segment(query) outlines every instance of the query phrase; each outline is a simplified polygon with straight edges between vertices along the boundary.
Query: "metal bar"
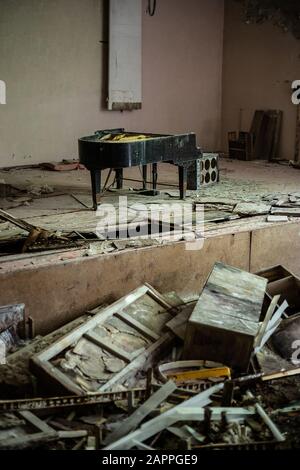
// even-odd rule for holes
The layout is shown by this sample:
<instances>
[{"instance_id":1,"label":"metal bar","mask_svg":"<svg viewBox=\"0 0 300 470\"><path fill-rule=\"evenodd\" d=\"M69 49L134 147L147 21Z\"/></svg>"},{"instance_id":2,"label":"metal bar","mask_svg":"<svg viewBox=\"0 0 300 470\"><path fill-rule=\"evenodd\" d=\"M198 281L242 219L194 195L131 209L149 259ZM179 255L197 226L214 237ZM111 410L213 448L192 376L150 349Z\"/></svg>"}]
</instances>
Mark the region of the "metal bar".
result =
<instances>
[{"instance_id":1,"label":"metal bar","mask_svg":"<svg viewBox=\"0 0 300 470\"><path fill-rule=\"evenodd\" d=\"M157 182L157 185L162 186L170 187L174 187L178 188L178 186L177 184L165 183ZM143 180L139 180L131 178L123 178L123 181L128 181L140 183L143 183ZM146 184L152 184L152 181L145 181Z\"/></svg>"},{"instance_id":2,"label":"metal bar","mask_svg":"<svg viewBox=\"0 0 300 470\"><path fill-rule=\"evenodd\" d=\"M258 347L260 346L261 342L266 330L268 324L271 319L272 315L273 315L278 303L279 299L280 299L280 295L275 295L277 296L274 296L270 304L264 319L261 325L261 327L255 340L255 346Z\"/></svg>"},{"instance_id":3,"label":"metal bar","mask_svg":"<svg viewBox=\"0 0 300 470\"><path fill-rule=\"evenodd\" d=\"M134 398L145 399L147 390L144 388L136 388L136 389L114 392L106 392L93 395L77 396L78 395L59 397L12 400L0 400L0 412L12 411L31 410L51 409L55 408L84 406L118 401L127 400L129 394L133 394Z\"/></svg>"},{"instance_id":4,"label":"metal bar","mask_svg":"<svg viewBox=\"0 0 300 470\"><path fill-rule=\"evenodd\" d=\"M143 400L146 399L148 391L146 388L135 388L126 391L106 392L90 395L79 396L75 395L58 397L25 399L15 400L0 400L0 412L14 411L31 410L53 409L57 408L68 407L88 406L98 404L110 403L116 401L121 401L128 400L133 402L137 399ZM187 390L180 388L175 389L179 393L185 394L192 397L198 393L195 391ZM153 391L159 389L160 385L152 384Z\"/></svg>"}]
</instances>

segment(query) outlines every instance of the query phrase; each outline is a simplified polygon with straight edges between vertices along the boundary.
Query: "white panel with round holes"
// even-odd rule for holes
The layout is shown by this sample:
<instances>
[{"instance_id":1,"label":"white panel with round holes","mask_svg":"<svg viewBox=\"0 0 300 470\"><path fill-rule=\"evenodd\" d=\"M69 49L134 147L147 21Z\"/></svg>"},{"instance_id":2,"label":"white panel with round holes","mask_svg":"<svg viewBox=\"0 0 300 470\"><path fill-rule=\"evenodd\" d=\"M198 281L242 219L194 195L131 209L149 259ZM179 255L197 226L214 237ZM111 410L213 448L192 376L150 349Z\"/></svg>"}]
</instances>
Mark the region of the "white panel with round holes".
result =
<instances>
[{"instance_id":1,"label":"white panel with round holes","mask_svg":"<svg viewBox=\"0 0 300 470\"><path fill-rule=\"evenodd\" d=\"M218 154L208 153L203 153L203 156L200 161L201 184L201 185L205 185L214 184L218 182L219 182L219 156Z\"/></svg>"}]
</instances>

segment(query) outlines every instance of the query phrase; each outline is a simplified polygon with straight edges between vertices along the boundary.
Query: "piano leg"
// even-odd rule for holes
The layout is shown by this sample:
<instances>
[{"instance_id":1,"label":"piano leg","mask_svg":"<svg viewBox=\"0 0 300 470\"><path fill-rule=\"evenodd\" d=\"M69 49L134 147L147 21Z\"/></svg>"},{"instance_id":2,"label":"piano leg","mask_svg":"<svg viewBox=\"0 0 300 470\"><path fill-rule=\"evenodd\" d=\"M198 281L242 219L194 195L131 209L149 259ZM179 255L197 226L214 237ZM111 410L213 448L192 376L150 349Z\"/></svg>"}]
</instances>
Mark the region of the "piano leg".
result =
<instances>
[{"instance_id":1,"label":"piano leg","mask_svg":"<svg viewBox=\"0 0 300 470\"><path fill-rule=\"evenodd\" d=\"M120 169L115 169L116 178L117 188L118 189L122 189L123 187L123 170L122 168Z\"/></svg>"},{"instance_id":2,"label":"piano leg","mask_svg":"<svg viewBox=\"0 0 300 470\"><path fill-rule=\"evenodd\" d=\"M93 209L97 210L98 203L100 202L101 184L101 170L90 170L92 189Z\"/></svg>"},{"instance_id":3,"label":"piano leg","mask_svg":"<svg viewBox=\"0 0 300 470\"><path fill-rule=\"evenodd\" d=\"M147 165L143 165L142 171L143 181L143 190L146 190L147 188Z\"/></svg>"},{"instance_id":4,"label":"piano leg","mask_svg":"<svg viewBox=\"0 0 300 470\"><path fill-rule=\"evenodd\" d=\"M180 195L180 199L185 199L187 186L187 168L184 166L178 166L179 176L179 185Z\"/></svg>"},{"instance_id":5,"label":"piano leg","mask_svg":"<svg viewBox=\"0 0 300 470\"><path fill-rule=\"evenodd\" d=\"M155 191L157 187L157 163L153 163L152 166L152 185L153 191Z\"/></svg>"}]
</instances>

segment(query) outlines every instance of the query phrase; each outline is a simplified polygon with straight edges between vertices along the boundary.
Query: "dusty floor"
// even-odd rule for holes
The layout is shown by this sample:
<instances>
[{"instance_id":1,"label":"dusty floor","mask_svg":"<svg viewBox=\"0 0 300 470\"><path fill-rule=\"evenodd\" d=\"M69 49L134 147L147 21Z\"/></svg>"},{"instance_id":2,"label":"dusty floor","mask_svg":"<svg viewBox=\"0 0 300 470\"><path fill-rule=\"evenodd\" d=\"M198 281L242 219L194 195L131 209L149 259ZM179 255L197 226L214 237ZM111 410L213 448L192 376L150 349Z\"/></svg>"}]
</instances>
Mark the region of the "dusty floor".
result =
<instances>
[{"instance_id":1,"label":"dusty floor","mask_svg":"<svg viewBox=\"0 0 300 470\"><path fill-rule=\"evenodd\" d=\"M0 182L4 190L0 196L0 208L9 212L12 216L24 219L31 224L56 232L77 231L81 233L95 233L98 222L97 214L92 209L90 178L88 170L79 170L59 172L46 170L39 168L16 168L0 171ZM231 233L267 226L266 217L258 213L245 218L245 214L236 214L234 210L237 203L264 203L266 198L288 199L291 193L300 198L299 187L299 170L288 166L259 161L251 162L235 161L224 158L220 160L220 183L203 187L198 191L187 191L186 202L205 204L205 235L216 236L221 229ZM142 203L147 206L144 219L148 220L148 204L183 203L179 199L177 167L167 164L159 164L158 183L160 194L156 197L140 195L135 189L141 189L141 183L132 180L141 180L140 168L126 169L123 176L131 181L124 181L123 191L112 190L113 176L107 182L107 189L102 198L102 202L118 205L118 195L128 196L128 207L135 203ZM0 239L4 240L27 235L21 229L6 222L1 224ZM127 221L133 220L137 213L135 209L127 217ZM109 171L104 171L102 182L106 180ZM6 192L4 183L8 185L12 194ZM291 218L290 223L298 220L297 215ZM5 248L2 254L12 252ZM150 179L150 167L147 178Z\"/></svg>"},{"instance_id":2,"label":"dusty floor","mask_svg":"<svg viewBox=\"0 0 300 470\"><path fill-rule=\"evenodd\" d=\"M264 162L247 162L222 159L220 165L221 182L217 185L203 187L199 193L199 197L217 197L241 200L256 200L260 195L275 192L289 193L300 189L300 171L291 167ZM64 172L57 172L39 169L12 169L8 171L0 171L0 181L7 183L19 189L34 190L41 187L51 188L55 190L55 194L69 193L86 195L82 201L88 205L92 205L89 197L90 191L90 183L89 172L85 170L79 170ZM22 207L21 212L17 210L14 215L19 216L24 215L29 209L34 211L35 215L40 215L46 210L52 211L57 209L70 210L83 206L72 199L65 199L54 200L50 198L37 199L32 204ZM169 189L177 192L176 186L178 182L177 175L177 169L174 165L160 164L158 186L160 190L165 191ZM124 171L124 178L141 179L140 168L131 168ZM142 184L132 181L125 181L124 188L139 188ZM106 170L103 174L103 182L108 173ZM160 186L160 183L165 183L171 186ZM112 184L112 176L107 185Z\"/></svg>"}]
</instances>

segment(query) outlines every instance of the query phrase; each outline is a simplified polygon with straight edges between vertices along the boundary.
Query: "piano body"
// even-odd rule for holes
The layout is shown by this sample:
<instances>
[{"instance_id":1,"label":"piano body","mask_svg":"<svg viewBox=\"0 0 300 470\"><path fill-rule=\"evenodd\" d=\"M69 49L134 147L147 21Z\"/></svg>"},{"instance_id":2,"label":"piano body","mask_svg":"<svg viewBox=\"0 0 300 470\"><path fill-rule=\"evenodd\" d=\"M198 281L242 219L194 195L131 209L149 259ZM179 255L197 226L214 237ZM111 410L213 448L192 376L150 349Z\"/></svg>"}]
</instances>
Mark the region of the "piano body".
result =
<instances>
[{"instance_id":1,"label":"piano body","mask_svg":"<svg viewBox=\"0 0 300 470\"><path fill-rule=\"evenodd\" d=\"M155 192L157 185L157 164L160 162L170 163L178 166L180 198L184 199L186 191L187 177L187 169L190 164L201 156L201 151L196 145L196 135L191 133L176 135L164 135L132 132L128 132L121 128L117 129L112 129L96 131L94 135L83 137L78 140L80 162L90 171L91 177L93 201L93 206L95 211L100 200L101 192L101 171L108 168L116 171L116 181L118 190L122 188L123 174L123 169L136 166L142 166L143 170L143 189L146 189L147 175L147 165L152 163L152 187Z\"/></svg>"}]
</instances>

